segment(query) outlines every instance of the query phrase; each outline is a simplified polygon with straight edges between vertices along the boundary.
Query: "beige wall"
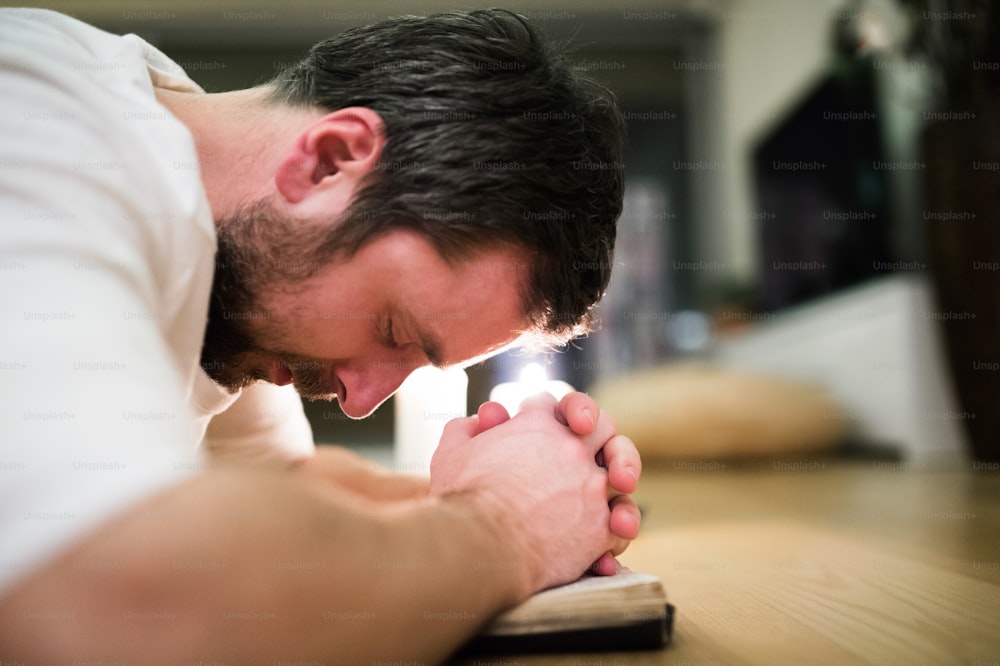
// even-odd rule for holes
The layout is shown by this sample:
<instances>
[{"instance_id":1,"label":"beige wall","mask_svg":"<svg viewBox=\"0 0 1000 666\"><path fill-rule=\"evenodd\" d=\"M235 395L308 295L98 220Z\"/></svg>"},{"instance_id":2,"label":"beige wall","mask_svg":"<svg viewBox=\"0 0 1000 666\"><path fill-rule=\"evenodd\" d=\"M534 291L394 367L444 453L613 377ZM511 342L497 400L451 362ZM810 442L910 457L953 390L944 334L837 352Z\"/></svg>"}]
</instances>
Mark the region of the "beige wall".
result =
<instances>
[{"instance_id":1,"label":"beige wall","mask_svg":"<svg viewBox=\"0 0 1000 666\"><path fill-rule=\"evenodd\" d=\"M750 215L755 209L751 190L750 151L755 141L781 119L783 112L820 77L828 63L831 18L843 5L843 0L735 0L716 16L718 23L719 95L717 101L720 109L714 113L718 135L713 148L721 165L718 196L704 200L717 224L708 225L703 247L738 275L751 278L755 264L754 222Z\"/></svg>"}]
</instances>

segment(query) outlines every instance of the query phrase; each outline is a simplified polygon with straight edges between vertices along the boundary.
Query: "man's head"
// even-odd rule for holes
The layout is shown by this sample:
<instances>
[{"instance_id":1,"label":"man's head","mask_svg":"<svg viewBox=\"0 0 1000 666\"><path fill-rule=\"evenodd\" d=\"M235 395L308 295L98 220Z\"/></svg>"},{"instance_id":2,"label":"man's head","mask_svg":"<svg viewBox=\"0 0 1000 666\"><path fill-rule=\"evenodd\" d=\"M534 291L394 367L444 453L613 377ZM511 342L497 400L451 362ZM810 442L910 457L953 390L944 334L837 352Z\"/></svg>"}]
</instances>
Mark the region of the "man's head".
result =
<instances>
[{"instance_id":1,"label":"man's head","mask_svg":"<svg viewBox=\"0 0 1000 666\"><path fill-rule=\"evenodd\" d=\"M592 309L607 287L623 188L622 159L623 123L611 93L583 76L521 18L502 9L395 19L351 30L314 46L302 61L283 72L268 86L269 103L326 112L313 133L307 130L274 176L282 203L298 201L305 189L322 184L326 175L340 170L337 152L350 153L357 186L326 224L306 227L278 218L269 202L256 202L220 224L220 257L204 363L215 378L233 387L240 378L211 371L236 350L253 349L263 322L223 319L223 309L254 310L265 290L291 293L335 262L349 262L376 239L412 231L431 245L447 265L455 267L486 256L522 266L510 275L521 302L520 331L549 342L563 342L590 329ZM247 252L249 238L269 250L266 276L257 269ZM291 373L301 391L308 379ZM498 284L481 284L482 291L496 290Z\"/></svg>"}]
</instances>

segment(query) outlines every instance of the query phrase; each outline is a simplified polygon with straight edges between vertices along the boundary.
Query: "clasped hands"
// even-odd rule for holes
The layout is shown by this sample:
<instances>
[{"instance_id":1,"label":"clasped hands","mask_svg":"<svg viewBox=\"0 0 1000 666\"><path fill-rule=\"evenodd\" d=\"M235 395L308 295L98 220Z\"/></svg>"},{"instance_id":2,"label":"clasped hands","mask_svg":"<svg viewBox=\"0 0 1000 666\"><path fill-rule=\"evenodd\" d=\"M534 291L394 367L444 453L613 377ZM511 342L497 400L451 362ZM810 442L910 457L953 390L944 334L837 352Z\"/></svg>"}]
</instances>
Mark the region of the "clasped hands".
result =
<instances>
[{"instance_id":1,"label":"clasped hands","mask_svg":"<svg viewBox=\"0 0 1000 666\"><path fill-rule=\"evenodd\" d=\"M613 416L601 410L588 395L574 391L558 402L546 393L527 399L513 419L498 402L483 403L475 416L452 420L446 427L431 464L431 494L440 496L458 492L477 492L503 508L506 515L515 522L523 550L540 570L539 588L573 580L587 569L599 575L611 575L616 569L614 557L622 553L638 533L641 516L630 495L635 491L641 470L641 459L631 440L617 433Z\"/></svg>"}]
</instances>

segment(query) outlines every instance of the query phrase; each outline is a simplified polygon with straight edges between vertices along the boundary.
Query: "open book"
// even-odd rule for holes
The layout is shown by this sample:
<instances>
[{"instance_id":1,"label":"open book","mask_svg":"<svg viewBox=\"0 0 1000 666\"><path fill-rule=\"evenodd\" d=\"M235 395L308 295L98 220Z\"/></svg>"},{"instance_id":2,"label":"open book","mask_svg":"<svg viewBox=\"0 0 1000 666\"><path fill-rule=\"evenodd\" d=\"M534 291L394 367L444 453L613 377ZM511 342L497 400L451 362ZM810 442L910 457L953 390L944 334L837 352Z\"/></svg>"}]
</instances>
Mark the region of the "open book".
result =
<instances>
[{"instance_id":1,"label":"open book","mask_svg":"<svg viewBox=\"0 0 1000 666\"><path fill-rule=\"evenodd\" d=\"M669 642L672 630L674 609L667 603L665 593L659 579L652 575L632 572L621 566L614 576L585 576L573 583L539 592L521 604L500 615L461 650L461 654L511 654L522 653L611 651L661 648Z\"/></svg>"}]
</instances>

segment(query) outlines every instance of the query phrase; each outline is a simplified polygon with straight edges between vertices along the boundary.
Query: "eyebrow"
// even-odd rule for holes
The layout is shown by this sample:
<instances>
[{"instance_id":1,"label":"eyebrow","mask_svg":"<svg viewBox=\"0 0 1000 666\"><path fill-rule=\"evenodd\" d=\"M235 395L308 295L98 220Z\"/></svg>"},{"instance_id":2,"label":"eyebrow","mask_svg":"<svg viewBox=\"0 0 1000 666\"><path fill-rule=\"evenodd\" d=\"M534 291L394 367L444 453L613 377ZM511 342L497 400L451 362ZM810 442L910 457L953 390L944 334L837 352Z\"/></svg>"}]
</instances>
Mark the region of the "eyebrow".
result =
<instances>
[{"instance_id":1,"label":"eyebrow","mask_svg":"<svg viewBox=\"0 0 1000 666\"><path fill-rule=\"evenodd\" d=\"M411 329L416 337L423 352L432 365L438 368L444 368L445 364L442 349L442 344L439 338L419 325L417 318L413 316L413 313L408 310L404 313L410 324Z\"/></svg>"}]
</instances>

